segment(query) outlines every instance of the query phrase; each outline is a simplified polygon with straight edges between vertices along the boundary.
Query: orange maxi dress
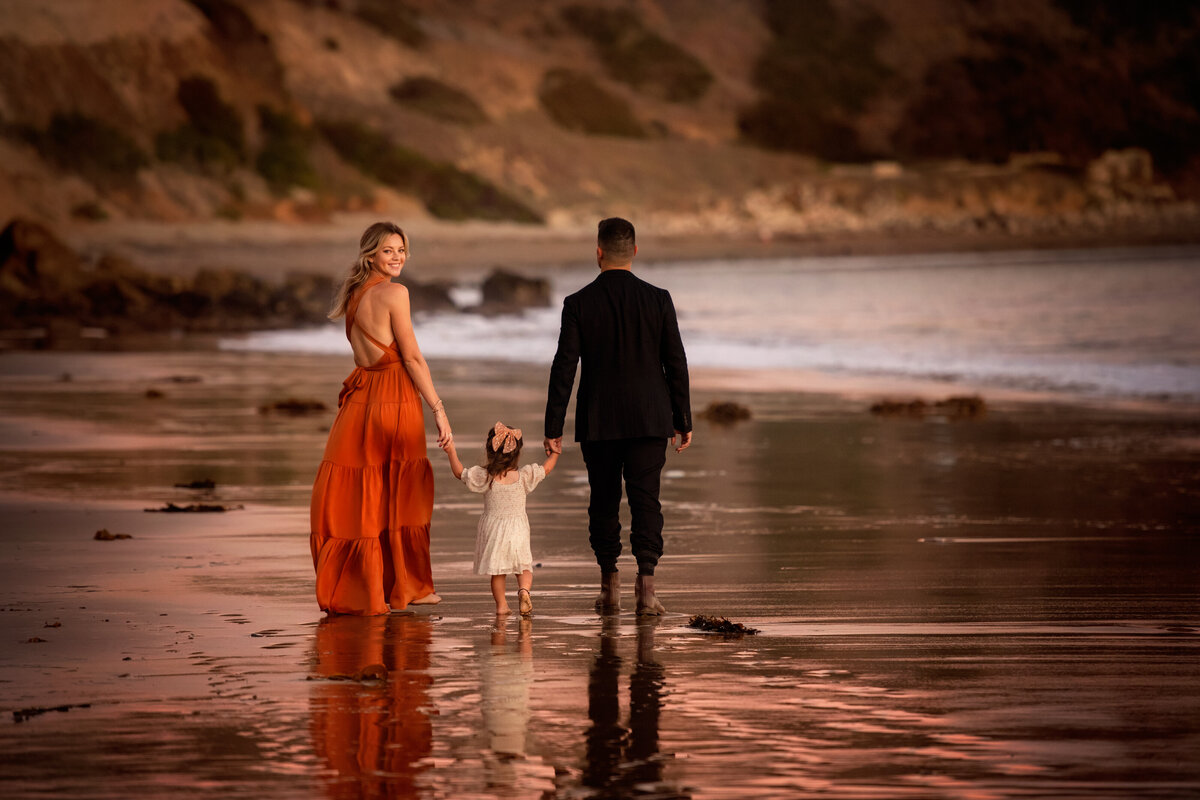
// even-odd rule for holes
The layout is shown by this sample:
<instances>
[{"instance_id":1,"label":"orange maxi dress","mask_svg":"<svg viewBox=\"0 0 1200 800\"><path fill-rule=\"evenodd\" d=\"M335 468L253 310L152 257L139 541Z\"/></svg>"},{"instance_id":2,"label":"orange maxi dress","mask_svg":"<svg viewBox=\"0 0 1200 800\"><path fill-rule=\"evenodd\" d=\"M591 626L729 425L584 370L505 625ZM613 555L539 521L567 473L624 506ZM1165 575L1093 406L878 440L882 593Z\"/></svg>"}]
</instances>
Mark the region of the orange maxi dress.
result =
<instances>
[{"instance_id":1,"label":"orange maxi dress","mask_svg":"<svg viewBox=\"0 0 1200 800\"><path fill-rule=\"evenodd\" d=\"M343 384L334 421L312 493L310 545L316 573L316 597L322 610L341 614L374 615L405 608L411 601L434 592L428 540L434 496L433 473L427 454L421 398L401 360L397 343L385 346L362 331L384 354L370 367L356 367ZM378 275L361 288L347 305L346 328L349 337L363 293L387 278Z\"/></svg>"}]
</instances>

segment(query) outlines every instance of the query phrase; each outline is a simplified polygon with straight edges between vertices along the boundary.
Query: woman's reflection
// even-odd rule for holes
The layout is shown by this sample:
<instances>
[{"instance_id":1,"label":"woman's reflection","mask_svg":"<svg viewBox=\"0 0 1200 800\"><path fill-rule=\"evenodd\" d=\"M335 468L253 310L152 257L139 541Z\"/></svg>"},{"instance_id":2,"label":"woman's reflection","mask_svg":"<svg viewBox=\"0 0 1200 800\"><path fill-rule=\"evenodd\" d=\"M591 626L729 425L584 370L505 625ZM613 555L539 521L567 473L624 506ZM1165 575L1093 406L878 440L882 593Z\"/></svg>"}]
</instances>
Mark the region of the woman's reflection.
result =
<instances>
[{"instance_id":1,"label":"woman's reflection","mask_svg":"<svg viewBox=\"0 0 1200 800\"><path fill-rule=\"evenodd\" d=\"M326 783L328 796L337 800L381 796L415 796L418 779L432 748L432 727L428 713L430 623L429 617L393 614L367 617L335 615L323 618L316 632L316 683L311 694L314 751L333 774Z\"/></svg>"},{"instance_id":2,"label":"woman's reflection","mask_svg":"<svg viewBox=\"0 0 1200 800\"><path fill-rule=\"evenodd\" d=\"M691 796L662 784L662 760L659 754L659 722L665 685L663 667L655 659L655 630L661 618L640 618L637 623L637 659L630 679L628 727L621 726L620 718L619 680L623 662L618 652L620 618L614 615L603 619L599 648L590 670L588 686L588 711L591 722L586 741L586 760L582 780L584 785L596 790L599 797L625 797L644 792L647 786L654 786L656 798L686 798Z\"/></svg>"}]
</instances>

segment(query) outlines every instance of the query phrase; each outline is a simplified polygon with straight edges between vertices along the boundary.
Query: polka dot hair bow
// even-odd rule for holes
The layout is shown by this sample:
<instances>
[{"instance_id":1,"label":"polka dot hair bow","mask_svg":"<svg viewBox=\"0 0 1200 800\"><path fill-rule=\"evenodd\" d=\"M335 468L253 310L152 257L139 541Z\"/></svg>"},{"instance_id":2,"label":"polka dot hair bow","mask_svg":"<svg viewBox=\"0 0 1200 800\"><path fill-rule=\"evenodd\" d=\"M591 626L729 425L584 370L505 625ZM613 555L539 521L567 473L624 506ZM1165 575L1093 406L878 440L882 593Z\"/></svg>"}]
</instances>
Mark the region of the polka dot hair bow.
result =
<instances>
[{"instance_id":1,"label":"polka dot hair bow","mask_svg":"<svg viewBox=\"0 0 1200 800\"><path fill-rule=\"evenodd\" d=\"M491 446L493 450L497 452L510 453L516 448L517 444L522 438L522 433L520 429L509 428L502 423L498 421L493 428L493 436L491 440Z\"/></svg>"}]
</instances>

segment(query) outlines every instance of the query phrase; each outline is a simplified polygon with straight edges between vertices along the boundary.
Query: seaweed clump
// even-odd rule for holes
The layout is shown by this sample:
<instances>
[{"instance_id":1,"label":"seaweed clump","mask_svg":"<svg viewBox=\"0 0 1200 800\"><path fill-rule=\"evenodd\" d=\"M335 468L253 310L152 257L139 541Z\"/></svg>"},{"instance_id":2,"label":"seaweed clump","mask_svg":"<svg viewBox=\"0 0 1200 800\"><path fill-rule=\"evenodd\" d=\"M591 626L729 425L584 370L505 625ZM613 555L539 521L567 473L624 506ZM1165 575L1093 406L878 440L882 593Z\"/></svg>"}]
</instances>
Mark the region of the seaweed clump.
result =
<instances>
[{"instance_id":1,"label":"seaweed clump","mask_svg":"<svg viewBox=\"0 0 1200 800\"><path fill-rule=\"evenodd\" d=\"M703 615L693 615L688 622L688 626L702 631L718 633L731 636L752 635L759 633L758 629L748 627L741 623L734 623L726 618Z\"/></svg>"}]
</instances>

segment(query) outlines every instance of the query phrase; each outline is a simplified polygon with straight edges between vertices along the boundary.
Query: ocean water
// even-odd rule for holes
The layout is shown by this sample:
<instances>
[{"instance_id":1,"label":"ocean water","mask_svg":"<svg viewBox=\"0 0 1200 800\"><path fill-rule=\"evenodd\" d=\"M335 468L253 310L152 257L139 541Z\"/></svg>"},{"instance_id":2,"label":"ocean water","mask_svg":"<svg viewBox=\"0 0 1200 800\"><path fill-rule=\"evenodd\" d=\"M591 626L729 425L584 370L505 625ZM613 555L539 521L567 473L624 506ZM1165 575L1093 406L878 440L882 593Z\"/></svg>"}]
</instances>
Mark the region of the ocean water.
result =
<instances>
[{"instance_id":1,"label":"ocean water","mask_svg":"<svg viewBox=\"0 0 1200 800\"><path fill-rule=\"evenodd\" d=\"M1157 248L701 261L635 265L636 273L673 293L690 365L702 367L801 370L853 376L889 376L1114 398L1155 398L1196 401L1200 393L1200 248ZM594 266L545 271L552 285L553 307L494 317L458 312L419 314L414 324L424 355L434 358L495 359L548 364L555 350L561 299L595 277ZM224 349L274 352L346 353L346 344L340 323L318 328L258 333L221 341ZM478 284L463 283L451 293L461 309L477 304L482 293Z\"/></svg>"}]
</instances>

